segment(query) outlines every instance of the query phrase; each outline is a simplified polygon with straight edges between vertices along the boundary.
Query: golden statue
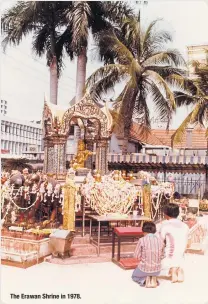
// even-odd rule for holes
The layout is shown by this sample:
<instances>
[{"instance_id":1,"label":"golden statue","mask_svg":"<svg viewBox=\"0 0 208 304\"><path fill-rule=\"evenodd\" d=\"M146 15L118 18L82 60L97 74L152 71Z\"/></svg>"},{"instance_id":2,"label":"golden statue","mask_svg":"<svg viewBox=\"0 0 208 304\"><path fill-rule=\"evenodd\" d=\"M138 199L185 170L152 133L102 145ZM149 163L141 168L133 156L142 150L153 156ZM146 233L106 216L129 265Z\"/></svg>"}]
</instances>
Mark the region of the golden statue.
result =
<instances>
[{"instance_id":1,"label":"golden statue","mask_svg":"<svg viewBox=\"0 0 208 304\"><path fill-rule=\"evenodd\" d=\"M75 173L73 169L70 169L67 174L66 178L66 182L64 186L63 185L64 195L63 215L63 229L69 230L71 231L75 231L75 207L76 193L77 189L74 181Z\"/></svg>"},{"instance_id":2,"label":"golden statue","mask_svg":"<svg viewBox=\"0 0 208 304\"><path fill-rule=\"evenodd\" d=\"M85 145L83 141L84 140L79 140L78 143L78 149L77 154L74 158L70 163L70 167L74 169L75 170L79 168L84 168L84 163L87 159L89 156L93 155L93 152L89 151L90 150L85 150Z\"/></svg>"}]
</instances>

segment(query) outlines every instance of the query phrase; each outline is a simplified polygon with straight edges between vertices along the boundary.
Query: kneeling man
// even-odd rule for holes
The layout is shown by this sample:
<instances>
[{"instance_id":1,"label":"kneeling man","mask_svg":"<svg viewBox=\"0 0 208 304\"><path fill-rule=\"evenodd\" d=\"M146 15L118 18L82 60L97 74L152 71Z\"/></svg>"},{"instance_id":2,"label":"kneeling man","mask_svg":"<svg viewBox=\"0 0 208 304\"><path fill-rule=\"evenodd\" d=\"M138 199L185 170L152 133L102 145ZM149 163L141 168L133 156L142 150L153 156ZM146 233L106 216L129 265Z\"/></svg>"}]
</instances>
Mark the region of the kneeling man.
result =
<instances>
[{"instance_id":1,"label":"kneeling man","mask_svg":"<svg viewBox=\"0 0 208 304\"><path fill-rule=\"evenodd\" d=\"M166 221L161 224L158 232L161 237L165 243L165 256L162 262L162 269L160 275L163 276L172 276L172 283L179 282L183 282L184 278L183 268L184 258L185 251L187 246L189 229L187 225L177 218L179 214L179 206L173 203L171 203L164 207L164 213Z\"/></svg>"},{"instance_id":2,"label":"kneeling man","mask_svg":"<svg viewBox=\"0 0 208 304\"><path fill-rule=\"evenodd\" d=\"M143 225L142 230L144 234L144 237L140 238L137 245L134 255L139 261L138 267L134 271L131 278L141 286L145 286L145 282L147 287L155 287L159 284L156 278L159 274L161 269L161 260L163 256L164 246L164 241L160 237L160 236L155 234L156 232L156 225L152 222L145 222Z\"/></svg>"}]
</instances>

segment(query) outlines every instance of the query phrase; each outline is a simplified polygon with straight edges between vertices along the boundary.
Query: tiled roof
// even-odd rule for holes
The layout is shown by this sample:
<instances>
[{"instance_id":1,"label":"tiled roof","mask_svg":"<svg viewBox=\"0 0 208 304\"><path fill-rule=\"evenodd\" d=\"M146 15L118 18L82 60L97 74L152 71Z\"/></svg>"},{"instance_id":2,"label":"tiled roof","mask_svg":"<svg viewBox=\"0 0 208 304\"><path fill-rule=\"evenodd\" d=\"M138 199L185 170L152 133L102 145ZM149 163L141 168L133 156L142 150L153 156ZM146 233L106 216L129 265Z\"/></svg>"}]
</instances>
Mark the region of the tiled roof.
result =
<instances>
[{"instance_id":1,"label":"tiled roof","mask_svg":"<svg viewBox=\"0 0 208 304\"><path fill-rule=\"evenodd\" d=\"M148 144L153 145L162 146L160 145L165 145L165 143L155 136L155 135L152 131L154 130L151 130L151 132L146 134L142 133L141 130L140 125L136 123L133 123L132 127L130 131L130 138L134 140L139 141L139 142Z\"/></svg>"},{"instance_id":2,"label":"tiled roof","mask_svg":"<svg viewBox=\"0 0 208 304\"><path fill-rule=\"evenodd\" d=\"M171 137L175 131L176 130L170 130L152 129L150 134L146 136L140 133L140 125L136 123L133 123L130 133L131 139L136 140L137 140L142 143L145 143L151 145L159 145L170 146L171 148ZM174 148L181 149L185 148L202 149L207 149L207 140L205 135L206 131L205 129L198 126L197 126L193 129L192 134L192 145L189 147L187 147L187 140L186 135L187 137L186 131L181 142L175 145L174 144Z\"/></svg>"}]
</instances>

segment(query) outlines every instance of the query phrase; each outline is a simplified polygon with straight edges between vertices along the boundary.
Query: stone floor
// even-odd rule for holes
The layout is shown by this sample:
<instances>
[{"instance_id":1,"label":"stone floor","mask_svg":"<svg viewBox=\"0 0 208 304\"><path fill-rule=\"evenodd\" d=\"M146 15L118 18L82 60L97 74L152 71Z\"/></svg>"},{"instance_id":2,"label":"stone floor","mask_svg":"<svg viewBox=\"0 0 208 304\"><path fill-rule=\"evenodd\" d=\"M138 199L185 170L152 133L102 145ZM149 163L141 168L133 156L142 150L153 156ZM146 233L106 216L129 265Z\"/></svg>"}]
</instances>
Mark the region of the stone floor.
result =
<instances>
[{"instance_id":1,"label":"stone floor","mask_svg":"<svg viewBox=\"0 0 208 304\"><path fill-rule=\"evenodd\" d=\"M26 269L22 269L6 266L1 266L1 303L55 303L59 303L108 304L134 304L138 303L147 304L208 304L208 290L207 286L208 264L208 256L193 255L186 255L185 268L184 266L186 277L185 282L180 284L173 284L167 280L161 280L161 285L155 289L149 289L141 288L131 280L131 270L125 271L120 268L111 262L99 263L91 263L71 265L62 265L47 263L46 262ZM67 299L36 299L26 300L21 299L17 300L11 299L10 293L17 294L37 294L41 295L46 293L55 295L80 294L81 299L68 300Z\"/></svg>"}]
</instances>

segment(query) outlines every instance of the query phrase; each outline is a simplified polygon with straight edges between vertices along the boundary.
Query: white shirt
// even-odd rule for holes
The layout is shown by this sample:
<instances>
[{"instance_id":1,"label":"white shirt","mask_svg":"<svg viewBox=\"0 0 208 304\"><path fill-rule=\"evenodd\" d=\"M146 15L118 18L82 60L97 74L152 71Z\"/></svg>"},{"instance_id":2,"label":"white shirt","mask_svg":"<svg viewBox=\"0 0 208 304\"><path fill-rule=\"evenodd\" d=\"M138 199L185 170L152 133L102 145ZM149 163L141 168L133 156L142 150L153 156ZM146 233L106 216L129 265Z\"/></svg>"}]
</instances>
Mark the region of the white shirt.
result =
<instances>
[{"instance_id":1,"label":"white shirt","mask_svg":"<svg viewBox=\"0 0 208 304\"><path fill-rule=\"evenodd\" d=\"M173 265L173 267L177 267L180 266L181 258L182 260L187 246L187 245L189 229L187 225L178 219L169 219L171 220L164 221L159 228L159 232L162 238L165 242L166 243L165 248L165 258L169 261L168 263Z\"/></svg>"}]
</instances>

